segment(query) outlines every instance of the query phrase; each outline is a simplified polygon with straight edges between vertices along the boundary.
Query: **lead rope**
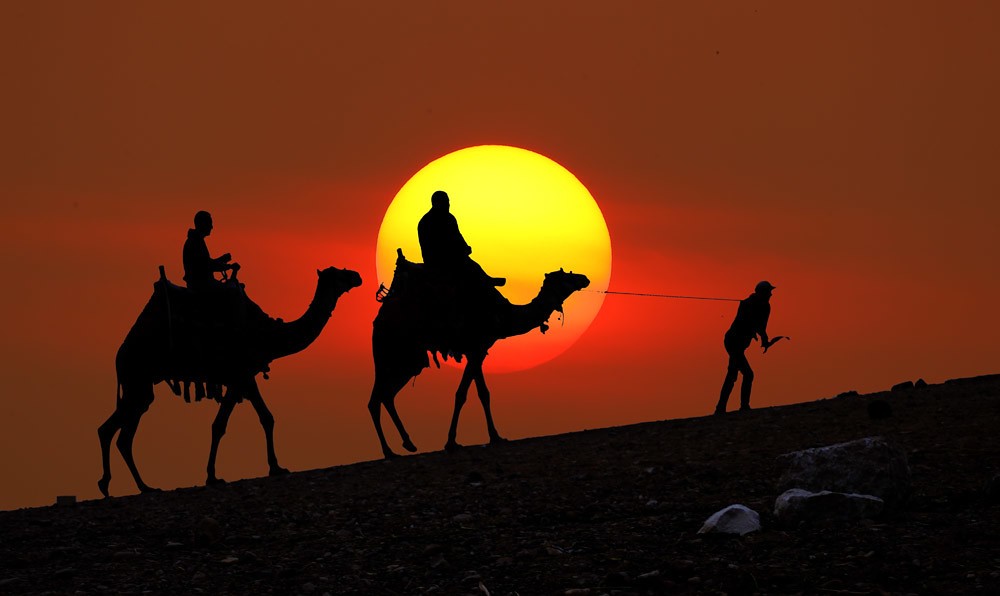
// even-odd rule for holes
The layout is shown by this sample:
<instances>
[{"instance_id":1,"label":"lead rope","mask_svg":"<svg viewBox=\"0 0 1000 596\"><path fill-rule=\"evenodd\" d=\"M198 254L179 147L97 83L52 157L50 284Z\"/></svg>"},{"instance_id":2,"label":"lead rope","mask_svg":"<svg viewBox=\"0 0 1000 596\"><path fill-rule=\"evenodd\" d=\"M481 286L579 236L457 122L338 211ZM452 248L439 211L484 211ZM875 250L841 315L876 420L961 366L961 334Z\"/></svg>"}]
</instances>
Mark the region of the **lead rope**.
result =
<instances>
[{"instance_id":1,"label":"lead rope","mask_svg":"<svg viewBox=\"0 0 1000 596\"><path fill-rule=\"evenodd\" d=\"M588 292L597 293L617 295L625 295L647 297L653 297L675 299L705 300L714 301L729 301L740 302L740 299L715 297L688 296L686 295L672 295L652 293L623 292L619 291L594 290L583 290Z\"/></svg>"}]
</instances>

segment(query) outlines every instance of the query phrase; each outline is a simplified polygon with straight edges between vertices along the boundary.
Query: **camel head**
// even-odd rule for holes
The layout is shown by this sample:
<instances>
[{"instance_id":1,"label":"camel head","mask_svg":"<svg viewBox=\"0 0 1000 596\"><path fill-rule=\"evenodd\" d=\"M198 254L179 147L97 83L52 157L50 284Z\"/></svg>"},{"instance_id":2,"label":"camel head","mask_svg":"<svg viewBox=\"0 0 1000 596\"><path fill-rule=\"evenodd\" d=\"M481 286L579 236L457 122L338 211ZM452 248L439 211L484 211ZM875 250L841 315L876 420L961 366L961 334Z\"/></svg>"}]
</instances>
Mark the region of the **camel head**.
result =
<instances>
[{"instance_id":1,"label":"camel head","mask_svg":"<svg viewBox=\"0 0 1000 596\"><path fill-rule=\"evenodd\" d=\"M352 289L361 285L362 281L360 274L352 270L330 267L323 270L317 270L320 290L331 295L336 298Z\"/></svg>"},{"instance_id":2,"label":"camel head","mask_svg":"<svg viewBox=\"0 0 1000 596\"><path fill-rule=\"evenodd\" d=\"M588 278L584 275L571 272L565 272L562 268L560 270L545 274L545 277L540 294L552 300L559 306L554 309L562 313L562 303L573 293L589 286L590 282Z\"/></svg>"}]
</instances>

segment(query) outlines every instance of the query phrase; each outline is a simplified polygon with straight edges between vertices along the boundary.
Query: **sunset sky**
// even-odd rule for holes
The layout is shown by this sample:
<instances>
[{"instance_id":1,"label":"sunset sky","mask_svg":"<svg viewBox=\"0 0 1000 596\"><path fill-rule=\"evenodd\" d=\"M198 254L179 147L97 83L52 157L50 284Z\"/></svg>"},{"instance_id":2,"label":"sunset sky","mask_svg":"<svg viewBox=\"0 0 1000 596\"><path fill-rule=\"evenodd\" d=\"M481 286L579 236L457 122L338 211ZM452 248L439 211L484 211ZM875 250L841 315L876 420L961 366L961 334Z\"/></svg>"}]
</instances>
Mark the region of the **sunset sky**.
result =
<instances>
[{"instance_id":1,"label":"sunset sky","mask_svg":"<svg viewBox=\"0 0 1000 596\"><path fill-rule=\"evenodd\" d=\"M595 198L607 222L613 254L610 290L743 298L761 278L776 284L769 332L793 337L762 356L756 344L747 352L757 373L753 404L760 407L831 397L846 390L875 391L921 377L928 381L999 372L1000 294L996 244L1000 199L1000 8L995 2L519 2L16 2L0 6L0 162L2 313L0 419L0 508L46 505L65 493L95 499L101 463L96 428L115 408L115 352L148 298L160 263L179 284L184 236L197 209L211 210L217 227L207 243L214 254L233 253L249 294L274 317L297 318L312 297L316 269L332 265L358 270L365 283L342 299L321 338L303 353L276 362L261 389L276 419L277 456L294 471L381 457L366 405L372 382L371 323L377 309L376 240L383 215L397 192L422 166L454 150L485 144L511 145L540 153L570 170ZM590 329L563 355L537 368L489 377L496 424L509 439L711 413L725 372L723 338L736 304L609 296ZM163 489L203 483L214 404L185 404L162 385L136 436L136 459L146 481ZM396 404L418 448L438 451L445 443L458 369L427 370L401 392ZM220 450L218 474L230 480L266 474L263 435L251 407L237 407ZM485 442L483 412L474 398L462 413L459 442ZM135 493L132 479L114 450L112 495Z\"/></svg>"}]
</instances>

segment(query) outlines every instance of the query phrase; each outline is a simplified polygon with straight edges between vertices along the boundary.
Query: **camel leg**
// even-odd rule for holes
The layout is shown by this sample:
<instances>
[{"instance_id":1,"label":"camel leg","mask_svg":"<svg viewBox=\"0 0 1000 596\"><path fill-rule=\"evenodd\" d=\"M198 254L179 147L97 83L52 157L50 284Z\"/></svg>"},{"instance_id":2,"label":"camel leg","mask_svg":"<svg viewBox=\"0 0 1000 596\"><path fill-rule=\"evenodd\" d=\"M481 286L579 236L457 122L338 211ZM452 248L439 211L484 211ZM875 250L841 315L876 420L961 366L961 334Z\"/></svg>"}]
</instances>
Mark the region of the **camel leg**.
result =
<instances>
[{"instance_id":1,"label":"camel leg","mask_svg":"<svg viewBox=\"0 0 1000 596\"><path fill-rule=\"evenodd\" d=\"M148 409L154 399L153 388L151 384L144 384L140 394L135 393L136 387L131 385L127 386L123 385L122 399L120 403L120 408L115 412L119 415L121 422L121 428L116 445L132 475L139 490L144 493L158 491L143 482L133 458L133 442L139 422L142 416ZM138 397L131 398L132 394Z\"/></svg>"},{"instance_id":2,"label":"camel leg","mask_svg":"<svg viewBox=\"0 0 1000 596\"><path fill-rule=\"evenodd\" d=\"M121 427L119 411L116 403L116 409L106 421L99 427L98 432L102 453L103 476L98 482L99 489L105 497L109 497L109 485L111 477L110 462L110 448L112 440Z\"/></svg>"},{"instance_id":3,"label":"camel leg","mask_svg":"<svg viewBox=\"0 0 1000 596\"><path fill-rule=\"evenodd\" d=\"M380 418L382 403L376 396L374 387L368 404L368 408L374 424L383 454L385 459L391 459L399 456L391 450L386 441L382 427Z\"/></svg>"},{"instance_id":4,"label":"camel leg","mask_svg":"<svg viewBox=\"0 0 1000 596\"><path fill-rule=\"evenodd\" d=\"M478 396L482 405L484 412L491 444L499 443L507 440L501 437L496 429L491 412L490 401L490 394L486 384L481 361L476 368L474 379Z\"/></svg>"},{"instance_id":5,"label":"camel leg","mask_svg":"<svg viewBox=\"0 0 1000 596\"><path fill-rule=\"evenodd\" d=\"M395 396L391 396L384 404L386 410L393 422L402 439L402 447L411 453L417 451L416 447L412 442L402 423L395 406Z\"/></svg>"},{"instance_id":6,"label":"camel leg","mask_svg":"<svg viewBox=\"0 0 1000 596\"><path fill-rule=\"evenodd\" d=\"M260 392L255 379L249 383L246 397L251 403L258 415L260 422L265 434L266 441L267 459L269 467L269 474L272 476L287 474L288 470L281 467L278 463L274 448L273 430L275 421L273 416L267 407Z\"/></svg>"},{"instance_id":7,"label":"camel leg","mask_svg":"<svg viewBox=\"0 0 1000 596\"><path fill-rule=\"evenodd\" d=\"M223 484L226 482L217 477L215 470L216 458L219 444L226 431L229 418L235 407L236 403L234 399L221 402L219 410L211 428L212 432L211 444L209 458L207 466L207 476L206 485Z\"/></svg>"},{"instance_id":8,"label":"camel leg","mask_svg":"<svg viewBox=\"0 0 1000 596\"><path fill-rule=\"evenodd\" d=\"M473 380L476 366L470 358L467 363L457 390L455 398L455 403L452 420L449 429L445 450L451 451L462 446L456 442L458 420L461 410L467 399L468 392Z\"/></svg>"},{"instance_id":9,"label":"camel leg","mask_svg":"<svg viewBox=\"0 0 1000 596\"><path fill-rule=\"evenodd\" d=\"M370 400L368 406L381 446L385 458L390 459L397 456L389 447L385 438L381 423L381 409L383 405L393 421L402 440L404 449L413 452L417 450L406 431L395 407L394 402L395 397L407 382L409 378L395 378L389 382L385 382L385 375L376 372L376 379L374 383Z\"/></svg>"}]
</instances>

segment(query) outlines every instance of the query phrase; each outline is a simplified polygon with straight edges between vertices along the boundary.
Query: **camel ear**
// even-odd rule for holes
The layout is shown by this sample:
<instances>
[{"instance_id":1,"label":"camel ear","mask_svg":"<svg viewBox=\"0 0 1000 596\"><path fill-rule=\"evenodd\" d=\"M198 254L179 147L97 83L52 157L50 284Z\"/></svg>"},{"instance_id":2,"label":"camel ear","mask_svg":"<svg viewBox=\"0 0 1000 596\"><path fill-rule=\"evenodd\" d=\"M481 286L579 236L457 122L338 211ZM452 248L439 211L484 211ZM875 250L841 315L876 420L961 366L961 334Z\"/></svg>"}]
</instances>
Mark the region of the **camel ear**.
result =
<instances>
[{"instance_id":1,"label":"camel ear","mask_svg":"<svg viewBox=\"0 0 1000 596\"><path fill-rule=\"evenodd\" d=\"M316 271L318 276L320 276L321 272L318 268Z\"/></svg>"},{"instance_id":2,"label":"camel ear","mask_svg":"<svg viewBox=\"0 0 1000 596\"><path fill-rule=\"evenodd\" d=\"M560 271L561 273L565 273L563 268L561 266Z\"/></svg>"}]
</instances>

